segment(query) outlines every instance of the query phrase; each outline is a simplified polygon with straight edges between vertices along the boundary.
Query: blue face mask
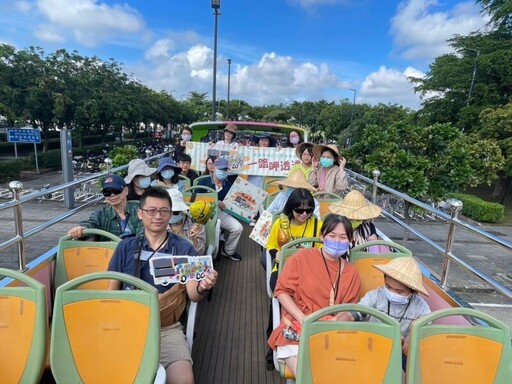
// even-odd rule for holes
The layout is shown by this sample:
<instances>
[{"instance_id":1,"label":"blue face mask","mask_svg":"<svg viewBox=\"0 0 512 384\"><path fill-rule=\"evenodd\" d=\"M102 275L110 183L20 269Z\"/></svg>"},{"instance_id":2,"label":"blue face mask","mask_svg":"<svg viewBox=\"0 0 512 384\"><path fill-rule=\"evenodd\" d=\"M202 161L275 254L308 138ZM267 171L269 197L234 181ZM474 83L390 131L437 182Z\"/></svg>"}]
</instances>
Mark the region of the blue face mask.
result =
<instances>
[{"instance_id":1,"label":"blue face mask","mask_svg":"<svg viewBox=\"0 0 512 384\"><path fill-rule=\"evenodd\" d=\"M327 168L328 168L332 167L334 163L334 159L326 158L325 157L321 157L320 159L320 163L322 167Z\"/></svg>"},{"instance_id":2,"label":"blue face mask","mask_svg":"<svg viewBox=\"0 0 512 384\"><path fill-rule=\"evenodd\" d=\"M323 243L323 247L325 251L326 252L332 257L336 258L340 258L340 257L348 252L350 247L350 243L348 241L340 242L333 240L328 239L324 239Z\"/></svg>"},{"instance_id":3,"label":"blue face mask","mask_svg":"<svg viewBox=\"0 0 512 384\"><path fill-rule=\"evenodd\" d=\"M176 224L180 222L184 219L185 216L183 212L182 212L177 215L172 215L169 221L170 224Z\"/></svg>"},{"instance_id":4,"label":"blue face mask","mask_svg":"<svg viewBox=\"0 0 512 384\"><path fill-rule=\"evenodd\" d=\"M151 184L151 178L149 177L145 177L140 179L139 178L139 183L140 187L144 189L148 188Z\"/></svg>"},{"instance_id":5,"label":"blue face mask","mask_svg":"<svg viewBox=\"0 0 512 384\"><path fill-rule=\"evenodd\" d=\"M171 179L174 175L174 170L170 169L171 170L163 170L161 173L161 175L163 179L167 180Z\"/></svg>"},{"instance_id":6,"label":"blue face mask","mask_svg":"<svg viewBox=\"0 0 512 384\"><path fill-rule=\"evenodd\" d=\"M393 292L384 287L384 293L388 301L392 304L404 305L408 303L411 295L405 296L400 295Z\"/></svg>"},{"instance_id":7,"label":"blue face mask","mask_svg":"<svg viewBox=\"0 0 512 384\"><path fill-rule=\"evenodd\" d=\"M223 170L217 169L215 171L215 176L220 180L225 180L228 176L228 172Z\"/></svg>"}]
</instances>

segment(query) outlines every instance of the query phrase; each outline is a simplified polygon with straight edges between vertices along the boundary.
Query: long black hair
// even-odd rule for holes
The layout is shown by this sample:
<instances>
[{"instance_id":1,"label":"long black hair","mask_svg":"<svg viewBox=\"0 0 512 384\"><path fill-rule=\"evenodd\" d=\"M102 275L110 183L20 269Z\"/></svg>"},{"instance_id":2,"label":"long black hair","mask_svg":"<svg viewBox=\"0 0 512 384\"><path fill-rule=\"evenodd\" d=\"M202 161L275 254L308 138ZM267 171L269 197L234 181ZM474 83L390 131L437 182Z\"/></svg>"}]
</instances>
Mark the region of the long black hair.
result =
<instances>
[{"instance_id":1,"label":"long black hair","mask_svg":"<svg viewBox=\"0 0 512 384\"><path fill-rule=\"evenodd\" d=\"M324 217L322 226L320 232L323 237L333 231L338 224L343 224L346 233L349 241L352 242L353 238L353 230L352 225L349 219L344 216L336 214L331 213Z\"/></svg>"},{"instance_id":2,"label":"long black hair","mask_svg":"<svg viewBox=\"0 0 512 384\"><path fill-rule=\"evenodd\" d=\"M293 190L291 194L290 194L282 212L291 220L293 219L293 209L296 208L307 207L313 209L315 208L314 198L310 191L304 188L298 188Z\"/></svg>"}]
</instances>

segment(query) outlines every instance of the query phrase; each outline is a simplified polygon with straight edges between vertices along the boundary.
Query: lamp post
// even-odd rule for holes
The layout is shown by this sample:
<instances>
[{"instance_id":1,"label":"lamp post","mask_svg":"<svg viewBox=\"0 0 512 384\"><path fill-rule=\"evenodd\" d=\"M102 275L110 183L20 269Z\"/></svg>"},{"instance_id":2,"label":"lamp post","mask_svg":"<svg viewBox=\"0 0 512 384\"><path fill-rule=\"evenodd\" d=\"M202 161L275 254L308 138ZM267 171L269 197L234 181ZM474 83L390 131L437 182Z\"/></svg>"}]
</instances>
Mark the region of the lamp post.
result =
<instances>
[{"instance_id":1,"label":"lamp post","mask_svg":"<svg viewBox=\"0 0 512 384\"><path fill-rule=\"evenodd\" d=\"M469 90L468 93L468 97L466 102L466 106L469 106L472 93L476 76L477 68L477 60L479 56L480 52L480 51L468 48L467 50L470 51L475 52L476 54L474 61L473 68L472 77Z\"/></svg>"},{"instance_id":2,"label":"lamp post","mask_svg":"<svg viewBox=\"0 0 512 384\"><path fill-rule=\"evenodd\" d=\"M219 10L220 8L220 0L211 0L211 6L214 10L215 21L214 24L214 44L213 67L213 79L212 102L212 115L211 117L212 121L216 121L216 83L217 61L217 41L218 21L218 17L220 14Z\"/></svg>"},{"instance_id":3,"label":"lamp post","mask_svg":"<svg viewBox=\"0 0 512 384\"><path fill-rule=\"evenodd\" d=\"M173 89L168 92L170 92L170 96L172 99L173 95L171 94L177 90Z\"/></svg>"},{"instance_id":4,"label":"lamp post","mask_svg":"<svg viewBox=\"0 0 512 384\"><path fill-rule=\"evenodd\" d=\"M350 124L351 124L353 120L355 107L356 93L357 93L356 89L348 89L354 92L353 97L352 110L351 108Z\"/></svg>"},{"instance_id":5,"label":"lamp post","mask_svg":"<svg viewBox=\"0 0 512 384\"><path fill-rule=\"evenodd\" d=\"M228 67L228 76L227 95L227 120L230 120L230 69L232 61L231 59L227 59Z\"/></svg>"}]
</instances>

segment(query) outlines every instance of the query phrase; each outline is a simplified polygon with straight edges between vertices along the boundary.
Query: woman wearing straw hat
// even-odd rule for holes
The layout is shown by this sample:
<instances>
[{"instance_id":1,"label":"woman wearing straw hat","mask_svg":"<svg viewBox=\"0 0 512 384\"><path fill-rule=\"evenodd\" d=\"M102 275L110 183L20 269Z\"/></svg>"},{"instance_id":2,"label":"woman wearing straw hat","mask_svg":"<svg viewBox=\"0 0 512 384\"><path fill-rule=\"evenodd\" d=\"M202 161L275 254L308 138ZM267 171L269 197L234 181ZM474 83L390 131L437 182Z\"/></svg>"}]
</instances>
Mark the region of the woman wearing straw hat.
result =
<instances>
[{"instance_id":1,"label":"woman wearing straw hat","mask_svg":"<svg viewBox=\"0 0 512 384\"><path fill-rule=\"evenodd\" d=\"M313 193L315 189L312 185L308 183L302 171L298 169L295 170L291 170L286 178L278 181L274 181L274 185L275 184L287 187L287 189L278 193L272 202L267 208L266 210L272 214L274 214L282 211L287 202L290 195L295 189L299 188L303 188L308 190ZM320 219L320 213L318 200L314 199L315 207L313 214L316 218Z\"/></svg>"},{"instance_id":2,"label":"woman wearing straw hat","mask_svg":"<svg viewBox=\"0 0 512 384\"><path fill-rule=\"evenodd\" d=\"M420 293L428 297L428 293L422 283L422 274L418 264L413 256L394 258L386 264L374 265L373 266L384 273L384 285L367 293L360 301L359 304L374 308L389 315L400 323L402 338L402 351L405 357L408 353L408 343L411 323L415 320L430 313L431 311L427 303L419 294ZM364 320L377 322L375 318L356 312L344 313L337 314L337 319L342 321L351 320L359 321Z\"/></svg>"},{"instance_id":3,"label":"woman wearing straw hat","mask_svg":"<svg viewBox=\"0 0 512 384\"><path fill-rule=\"evenodd\" d=\"M333 144L327 145L315 145L312 152L317 163L316 167L314 161L313 165L313 170L309 176L309 183L313 185L320 192L332 193L341 196L341 193L347 188L348 184L346 174L344 168L347 160L340 155L337 146Z\"/></svg>"},{"instance_id":4,"label":"woman wearing straw hat","mask_svg":"<svg viewBox=\"0 0 512 384\"><path fill-rule=\"evenodd\" d=\"M350 220L354 231L354 236L352 244L352 247L370 241L378 240L378 237L375 226L370 220L379 216L381 212L381 208L367 200L362 193L356 190L352 190L340 201L338 201L329 205L329 211L346 217Z\"/></svg>"},{"instance_id":5,"label":"woman wearing straw hat","mask_svg":"<svg viewBox=\"0 0 512 384\"><path fill-rule=\"evenodd\" d=\"M156 168L152 168L148 166L144 160L140 159L134 159L129 162L128 169L128 173L124 179L127 185L128 189L128 193L127 200L139 200L143 192L147 188L151 185L151 175L155 173Z\"/></svg>"},{"instance_id":6,"label":"woman wearing straw hat","mask_svg":"<svg viewBox=\"0 0 512 384\"><path fill-rule=\"evenodd\" d=\"M303 142L297 146L295 151L296 155L300 160L301 162L291 167L290 173L296 169L300 169L304 174L307 180L309 180L309 175L313 169L312 164L313 154L313 150L314 144L306 142Z\"/></svg>"},{"instance_id":7,"label":"woman wearing straw hat","mask_svg":"<svg viewBox=\"0 0 512 384\"><path fill-rule=\"evenodd\" d=\"M224 139L217 142L213 147L213 149L223 150L238 150L238 144L239 143L235 142L237 131L237 126L232 123L228 123L224 129Z\"/></svg>"},{"instance_id":8,"label":"woman wearing straw hat","mask_svg":"<svg viewBox=\"0 0 512 384\"><path fill-rule=\"evenodd\" d=\"M192 242L197 255L204 255L206 250L206 237L204 224L194 223L187 213L189 209L188 205L184 202L182 193L177 189L167 189L172 201L172 205L173 215L170 217L169 222L170 230L174 233L186 237Z\"/></svg>"}]
</instances>

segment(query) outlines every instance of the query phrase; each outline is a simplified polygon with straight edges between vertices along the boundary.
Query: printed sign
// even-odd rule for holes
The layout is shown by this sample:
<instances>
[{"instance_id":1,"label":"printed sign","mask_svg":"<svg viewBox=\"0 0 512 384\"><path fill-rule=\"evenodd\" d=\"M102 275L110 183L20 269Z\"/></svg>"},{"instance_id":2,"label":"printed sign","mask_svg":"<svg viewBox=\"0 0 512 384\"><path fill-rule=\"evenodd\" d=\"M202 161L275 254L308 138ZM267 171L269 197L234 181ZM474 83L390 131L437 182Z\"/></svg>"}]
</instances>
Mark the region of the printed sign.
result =
<instances>
[{"instance_id":1,"label":"printed sign","mask_svg":"<svg viewBox=\"0 0 512 384\"><path fill-rule=\"evenodd\" d=\"M150 272L156 285L161 285L166 286L170 284L179 283L184 284L190 280L194 280L198 281L203 280L205 276L205 272L214 267L213 266L212 257L208 255L204 256L175 256L158 253L149 259L150 267Z\"/></svg>"},{"instance_id":2,"label":"printed sign","mask_svg":"<svg viewBox=\"0 0 512 384\"><path fill-rule=\"evenodd\" d=\"M190 155L193 161L192 165L196 171L203 171L205 168L205 163L208 156L223 157L227 159L230 167L230 173L267 176L286 176L293 165L300 163L300 161L296 156L294 148L270 148L242 146L238 146L236 150L231 149L227 146L214 146L207 143L188 142L186 145L186 153Z\"/></svg>"},{"instance_id":3,"label":"printed sign","mask_svg":"<svg viewBox=\"0 0 512 384\"><path fill-rule=\"evenodd\" d=\"M267 192L248 182L240 177L237 178L226 195L223 201L226 206L225 211L238 218L248 223L250 223L257 214L260 206L268 194Z\"/></svg>"},{"instance_id":4,"label":"printed sign","mask_svg":"<svg viewBox=\"0 0 512 384\"><path fill-rule=\"evenodd\" d=\"M41 132L37 129L7 129L7 136L8 142L18 143L37 143L35 144L41 143Z\"/></svg>"},{"instance_id":5,"label":"printed sign","mask_svg":"<svg viewBox=\"0 0 512 384\"><path fill-rule=\"evenodd\" d=\"M249 237L256 242L262 246L266 248L268 240L268 237L272 227L272 220L273 216L269 211L264 210L261 214L252 231Z\"/></svg>"}]
</instances>

